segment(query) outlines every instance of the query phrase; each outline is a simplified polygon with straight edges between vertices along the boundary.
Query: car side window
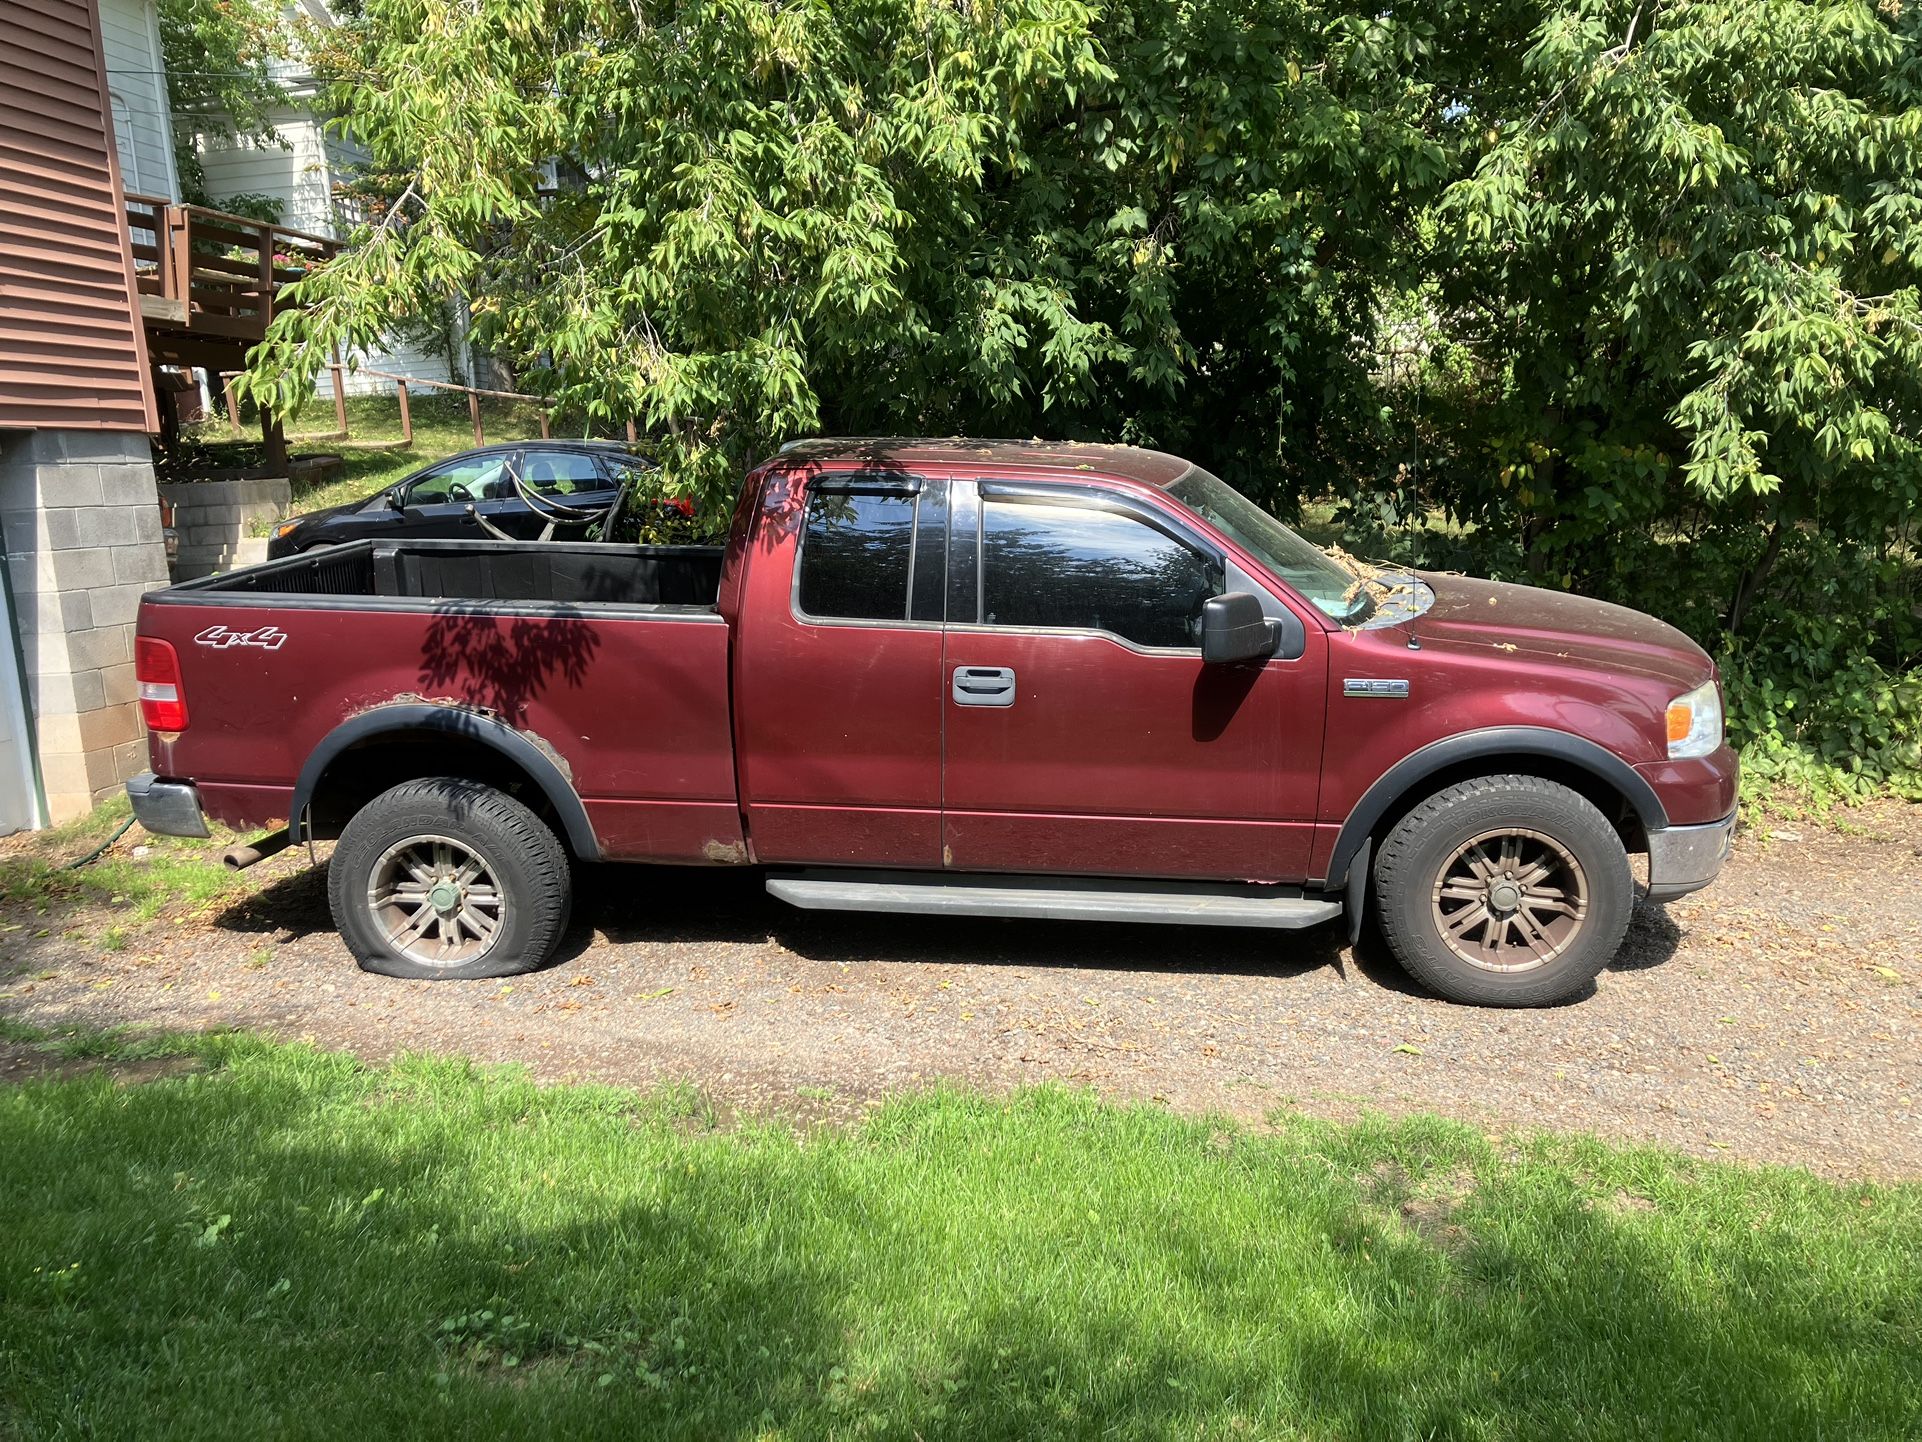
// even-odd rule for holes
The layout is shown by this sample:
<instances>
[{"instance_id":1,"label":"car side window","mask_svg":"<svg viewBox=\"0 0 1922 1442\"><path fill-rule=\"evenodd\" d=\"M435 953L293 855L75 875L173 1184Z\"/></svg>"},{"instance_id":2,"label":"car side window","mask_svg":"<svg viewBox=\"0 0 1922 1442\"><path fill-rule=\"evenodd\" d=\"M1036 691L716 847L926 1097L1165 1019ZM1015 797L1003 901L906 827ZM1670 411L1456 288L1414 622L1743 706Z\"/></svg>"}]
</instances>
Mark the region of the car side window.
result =
<instances>
[{"instance_id":1,"label":"car side window","mask_svg":"<svg viewBox=\"0 0 1922 1442\"><path fill-rule=\"evenodd\" d=\"M817 618L904 621L907 617L917 495L906 487L864 486L857 482L815 486L809 493L800 548L797 599L801 613Z\"/></svg>"},{"instance_id":2,"label":"car side window","mask_svg":"<svg viewBox=\"0 0 1922 1442\"><path fill-rule=\"evenodd\" d=\"M608 484L603 478L593 456L580 452L530 449L523 454L522 479L536 492L562 497L574 494L605 489Z\"/></svg>"},{"instance_id":3,"label":"car side window","mask_svg":"<svg viewBox=\"0 0 1922 1442\"><path fill-rule=\"evenodd\" d=\"M451 501L488 499L497 483L507 482L507 466L510 456L505 453L458 459L421 476L407 486L404 496L405 505L414 506L440 504Z\"/></svg>"},{"instance_id":4,"label":"car side window","mask_svg":"<svg viewBox=\"0 0 1922 1442\"><path fill-rule=\"evenodd\" d=\"M1220 591L1224 579L1217 563L1176 538L1133 516L1088 506L984 496L981 525L981 622L991 625L1104 630L1143 647L1184 648L1198 646L1203 602Z\"/></svg>"}]
</instances>

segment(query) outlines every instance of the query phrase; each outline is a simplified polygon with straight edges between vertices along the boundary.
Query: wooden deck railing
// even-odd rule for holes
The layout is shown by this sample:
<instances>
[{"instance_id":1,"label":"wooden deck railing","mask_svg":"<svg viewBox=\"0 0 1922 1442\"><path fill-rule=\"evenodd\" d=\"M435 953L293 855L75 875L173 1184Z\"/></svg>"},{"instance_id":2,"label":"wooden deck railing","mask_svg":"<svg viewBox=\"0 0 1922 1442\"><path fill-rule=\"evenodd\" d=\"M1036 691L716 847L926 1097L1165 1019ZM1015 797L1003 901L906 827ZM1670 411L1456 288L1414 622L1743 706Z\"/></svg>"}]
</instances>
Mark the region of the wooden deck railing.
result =
<instances>
[{"instance_id":1,"label":"wooden deck railing","mask_svg":"<svg viewBox=\"0 0 1922 1442\"><path fill-rule=\"evenodd\" d=\"M199 206L174 204L161 197L127 195L126 215L143 315L149 328L179 331L238 341L259 341L264 335L281 289L338 252L337 241Z\"/></svg>"}]
</instances>

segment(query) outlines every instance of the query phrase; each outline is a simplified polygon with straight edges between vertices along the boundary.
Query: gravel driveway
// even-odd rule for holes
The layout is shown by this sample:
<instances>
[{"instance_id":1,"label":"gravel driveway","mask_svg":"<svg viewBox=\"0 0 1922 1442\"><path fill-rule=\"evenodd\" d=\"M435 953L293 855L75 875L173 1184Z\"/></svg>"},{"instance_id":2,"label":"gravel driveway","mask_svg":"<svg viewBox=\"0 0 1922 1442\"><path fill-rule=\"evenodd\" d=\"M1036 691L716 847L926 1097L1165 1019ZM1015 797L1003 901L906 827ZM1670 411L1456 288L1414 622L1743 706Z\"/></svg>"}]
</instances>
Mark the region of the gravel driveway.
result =
<instances>
[{"instance_id":1,"label":"gravel driveway","mask_svg":"<svg viewBox=\"0 0 1922 1442\"><path fill-rule=\"evenodd\" d=\"M685 1077L723 1106L833 1119L854 1115L890 1089L947 1077L996 1088L1055 1079L1111 1094L1258 1120L1279 1106L1339 1117L1363 1108L1439 1111L1493 1130L1537 1125L1668 1144L1697 1154L1802 1164L1832 1176L1922 1176L1922 809L1890 803L1857 810L1843 826L1786 823L1743 835L1718 886L1665 908L1641 906L1622 954L1586 999L1545 1012L1496 1012L1449 1005L1419 994L1389 963L1351 953L1338 927L1294 935L1166 927L891 918L797 912L767 898L753 872L601 868L584 875L571 937L555 967L508 983L408 983L360 974L330 930L322 873L290 853L255 868L258 892L207 917L162 917L111 953L91 943L111 916L74 916L64 935L6 932L0 1010L36 1023L250 1025L376 1058L411 1049L527 1063L540 1076L634 1083Z\"/></svg>"}]
</instances>

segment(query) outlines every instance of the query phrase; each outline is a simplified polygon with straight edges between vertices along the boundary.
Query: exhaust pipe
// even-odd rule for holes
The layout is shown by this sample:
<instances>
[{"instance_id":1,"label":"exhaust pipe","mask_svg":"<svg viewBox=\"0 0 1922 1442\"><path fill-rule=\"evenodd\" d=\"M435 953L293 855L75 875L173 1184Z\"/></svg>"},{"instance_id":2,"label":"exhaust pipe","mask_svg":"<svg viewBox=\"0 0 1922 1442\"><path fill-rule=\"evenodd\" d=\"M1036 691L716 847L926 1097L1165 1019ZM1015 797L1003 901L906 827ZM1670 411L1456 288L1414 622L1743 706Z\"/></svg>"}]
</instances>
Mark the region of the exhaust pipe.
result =
<instances>
[{"instance_id":1,"label":"exhaust pipe","mask_svg":"<svg viewBox=\"0 0 1922 1442\"><path fill-rule=\"evenodd\" d=\"M228 869L236 871L243 870L284 849L290 844L290 835L286 827L263 836L248 844L230 847L222 853L222 862Z\"/></svg>"}]
</instances>

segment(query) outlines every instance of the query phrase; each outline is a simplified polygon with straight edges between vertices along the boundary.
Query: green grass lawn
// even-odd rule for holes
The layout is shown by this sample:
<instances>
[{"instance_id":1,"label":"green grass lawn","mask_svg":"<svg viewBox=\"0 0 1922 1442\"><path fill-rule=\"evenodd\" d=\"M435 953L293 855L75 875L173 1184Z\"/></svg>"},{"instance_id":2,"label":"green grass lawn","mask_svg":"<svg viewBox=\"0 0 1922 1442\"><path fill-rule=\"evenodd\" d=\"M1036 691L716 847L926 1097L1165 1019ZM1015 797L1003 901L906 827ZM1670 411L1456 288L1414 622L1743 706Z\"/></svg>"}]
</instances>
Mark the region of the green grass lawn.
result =
<instances>
[{"instance_id":1,"label":"green grass lawn","mask_svg":"<svg viewBox=\"0 0 1922 1442\"><path fill-rule=\"evenodd\" d=\"M408 449L395 448L402 437L397 400L392 396L351 396L347 403L350 441L300 438L334 428L332 395L316 396L288 426L292 454L339 453L342 467L320 484L296 488L292 510L297 514L364 498L421 468L475 445L466 396L415 389L409 394L413 441ZM539 438L540 412L532 403L483 398L481 406L485 443ZM224 441L236 437L222 415L197 427L194 433L202 441ZM553 433L558 437L579 437L579 423L557 418ZM250 413L243 410L244 440L259 440ZM610 437L615 433L603 425L594 433Z\"/></svg>"},{"instance_id":2,"label":"green grass lawn","mask_svg":"<svg viewBox=\"0 0 1922 1442\"><path fill-rule=\"evenodd\" d=\"M350 448L331 441L294 442L293 452L340 451L343 467L324 483L296 493L293 502L296 514L364 498L420 468L475 445L465 396L415 392L409 397L414 440L410 449L388 451ZM352 443L397 442L401 435L397 400L389 395L349 397L349 429ZM539 437L539 412L531 403L482 400L483 432L488 443ZM290 428L291 432L332 427L333 419L331 398L315 401Z\"/></svg>"},{"instance_id":3,"label":"green grass lawn","mask_svg":"<svg viewBox=\"0 0 1922 1442\"><path fill-rule=\"evenodd\" d=\"M1922 1432L1922 1189L1831 1186L1792 1171L1755 1172L1565 1139L1491 1139L1439 1121L1329 1125L1286 1119L1269 1135L1045 1089L1001 1101L939 1090L893 1102L855 1131L715 1130L695 1094L536 1086L452 1060L406 1060L388 1069L236 1035L189 1042L207 1070L129 1086L104 1073L0 1088L0 1434L12 1437L642 1437L1899 1438ZM84 1054L114 1049L83 1037L53 1045Z\"/></svg>"}]
</instances>

